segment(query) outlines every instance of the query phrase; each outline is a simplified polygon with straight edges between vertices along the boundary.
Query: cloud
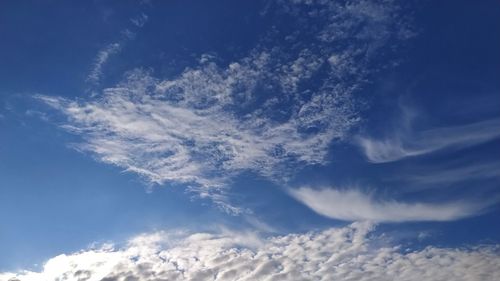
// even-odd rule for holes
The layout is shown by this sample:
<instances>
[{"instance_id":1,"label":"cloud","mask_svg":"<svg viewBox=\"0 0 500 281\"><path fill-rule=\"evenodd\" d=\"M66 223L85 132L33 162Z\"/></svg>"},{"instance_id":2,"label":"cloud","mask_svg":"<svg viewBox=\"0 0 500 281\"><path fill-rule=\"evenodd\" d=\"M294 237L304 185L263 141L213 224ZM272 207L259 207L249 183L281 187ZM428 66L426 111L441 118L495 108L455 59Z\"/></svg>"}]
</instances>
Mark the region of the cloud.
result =
<instances>
[{"instance_id":1,"label":"cloud","mask_svg":"<svg viewBox=\"0 0 500 281\"><path fill-rule=\"evenodd\" d=\"M409 157L427 154L433 152L444 149L459 149L484 143L496 139L500 137L500 118L495 118L464 125L436 128L415 132L406 132L406 130L399 130L393 137L382 140L378 140L370 138L362 137L358 138L358 143L369 161L375 163L381 163L397 161Z\"/></svg>"},{"instance_id":2,"label":"cloud","mask_svg":"<svg viewBox=\"0 0 500 281\"><path fill-rule=\"evenodd\" d=\"M305 100L281 122L269 116L275 97L257 104L252 92L259 82L258 76L263 75L261 69L268 59L268 55L264 53L243 64L233 63L226 69L222 69L211 63L199 69L188 70L175 80L158 80L142 70L130 71L123 82L113 88L105 89L102 95L91 101L79 102L58 97L38 96L38 98L63 113L70 121L62 127L83 137L84 142L74 146L79 150L93 154L100 161L118 166L142 176L151 183L159 184L174 182L192 185L191 190L222 203L221 190L234 174L244 170L250 170L268 177L276 176L285 177L287 172L286 165L323 163L330 141L335 138L341 139L356 120L348 97L319 95L311 100ZM325 123L320 125L313 124L317 119ZM316 132L305 132L314 127Z\"/></svg>"},{"instance_id":3,"label":"cloud","mask_svg":"<svg viewBox=\"0 0 500 281\"><path fill-rule=\"evenodd\" d=\"M415 185L422 189L440 186L446 186L467 181L494 179L500 177L500 162L476 162L472 166L470 160L468 162L453 166L439 166L427 167L428 169L421 172L417 171L410 175L406 175L397 179L402 180Z\"/></svg>"},{"instance_id":4,"label":"cloud","mask_svg":"<svg viewBox=\"0 0 500 281\"><path fill-rule=\"evenodd\" d=\"M227 208L224 190L232 177L242 171L250 171L278 181L287 181L298 167L314 164L325 164L331 142L344 139L359 119L353 94L379 66L372 62L371 54L385 44L397 45L403 25L398 19L394 5L385 2L372 5L362 1L356 4L322 3L296 3L292 1L280 3L277 16L292 18L282 27L278 21L276 29L293 27L294 32L284 37L270 29L247 55L225 65L216 64L213 56L203 56L199 63L172 77L161 79L142 69L129 70L121 83L103 90L101 95L82 100L70 100L60 97L38 96L38 98L63 113L68 119L62 127L82 137L82 142L74 146L81 151L88 152L100 161L118 166L140 175L149 182L154 184L173 183L187 184L202 197L210 197ZM119 47L114 45L100 54L93 77L99 78L102 65ZM325 20L318 26L318 16ZM313 36L308 40L303 40L303 36ZM336 63L331 63L334 54Z\"/></svg>"},{"instance_id":5,"label":"cloud","mask_svg":"<svg viewBox=\"0 0 500 281\"><path fill-rule=\"evenodd\" d=\"M94 63L90 72L87 77L87 82L94 84L98 84L103 74L102 68L112 55L117 54L122 48L122 43L117 42L109 44L99 51L95 59Z\"/></svg>"},{"instance_id":6,"label":"cloud","mask_svg":"<svg viewBox=\"0 0 500 281\"><path fill-rule=\"evenodd\" d=\"M498 246L447 248L428 247L422 250L402 251L400 246L372 233L373 225L366 223L355 223L346 227L328 229L323 231L262 238L253 234L237 233L196 233L192 234L159 232L141 235L130 240L124 247L118 248L107 244L101 248L85 250L67 255L60 255L47 261L40 272L23 271L18 273L0 273L0 281L76 280L81 281L126 281L134 280L149 281L172 280L357 280L385 280L462 280L466 281L481 280L491 281L499 279L500 250Z\"/></svg>"},{"instance_id":7,"label":"cloud","mask_svg":"<svg viewBox=\"0 0 500 281\"><path fill-rule=\"evenodd\" d=\"M148 19L148 16L146 14L142 13L138 16L130 19L130 20L135 26L140 28L144 26Z\"/></svg>"},{"instance_id":8,"label":"cloud","mask_svg":"<svg viewBox=\"0 0 500 281\"><path fill-rule=\"evenodd\" d=\"M378 200L369 195L354 189L338 190L329 188L317 189L303 187L296 189L292 189L289 191L292 196L319 214L330 218L348 221L369 220L369 221L386 222L423 221L450 221L479 214L488 206L494 202L473 203L469 202L429 203L405 203L392 200Z\"/></svg>"},{"instance_id":9,"label":"cloud","mask_svg":"<svg viewBox=\"0 0 500 281\"><path fill-rule=\"evenodd\" d=\"M411 157L430 154L440 151L446 156L451 156L444 153L456 152L471 147L498 140L500 136L500 118L487 119L471 123L452 126L427 128L419 130L415 130L417 118L422 115L408 107L401 105L401 115L399 119L399 123L390 137L376 139L369 137L357 137L356 141L364 153L369 162L376 163L384 163L397 161ZM476 194L487 194L495 185L492 180L499 177L499 162L477 154L476 149L470 151L475 153L462 153L461 157L449 157L433 158L428 161L421 161L409 163L403 167L396 167L395 173L385 176L383 180L391 184L395 183L403 188L402 192L428 191L432 189L445 188L453 188L457 191L472 191ZM478 205L465 204L463 202L456 204L439 206L438 214L455 209L459 217L464 217L473 214L481 209L474 210ZM484 206L493 203L493 199L483 205Z\"/></svg>"},{"instance_id":10,"label":"cloud","mask_svg":"<svg viewBox=\"0 0 500 281\"><path fill-rule=\"evenodd\" d=\"M90 83L91 86L98 86L103 76L103 68L108 61L112 56L117 54L122 51L128 40L129 41L135 39L136 33L125 27L120 33L122 35L120 40L116 42L111 43L107 45L98 52L95 58L91 69L86 79L86 82ZM148 19L147 15L143 13L139 15L130 19L135 29L139 29L143 27L146 23Z\"/></svg>"}]
</instances>

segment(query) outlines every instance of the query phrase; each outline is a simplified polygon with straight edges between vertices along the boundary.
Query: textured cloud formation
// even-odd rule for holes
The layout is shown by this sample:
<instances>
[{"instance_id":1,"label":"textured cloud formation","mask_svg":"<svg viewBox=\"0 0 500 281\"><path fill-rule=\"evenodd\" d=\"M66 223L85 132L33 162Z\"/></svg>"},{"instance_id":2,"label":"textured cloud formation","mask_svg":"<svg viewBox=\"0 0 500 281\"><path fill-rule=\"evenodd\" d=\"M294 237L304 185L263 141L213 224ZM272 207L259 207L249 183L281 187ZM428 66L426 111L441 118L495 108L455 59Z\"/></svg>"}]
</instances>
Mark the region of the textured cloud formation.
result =
<instances>
[{"instance_id":1,"label":"textured cloud formation","mask_svg":"<svg viewBox=\"0 0 500 281\"><path fill-rule=\"evenodd\" d=\"M357 190L352 189L344 190L337 190L329 188L319 189L315 189L305 187L289 191L292 196L319 214L331 218L349 221L364 220L383 222L424 221L448 221L476 215L493 202L484 202L478 203L462 202L440 203L406 203L395 201L382 201L374 198Z\"/></svg>"},{"instance_id":2,"label":"textured cloud formation","mask_svg":"<svg viewBox=\"0 0 500 281\"><path fill-rule=\"evenodd\" d=\"M400 246L396 246L378 236L371 235L372 225L365 223L355 223L344 228L330 229L315 233L293 234L262 239L255 235L230 233L220 234L199 233L185 236L179 234L161 232L136 237L120 250L108 245L98 249L83 251L69 255L60 255L49 260L44 266L41 272L0 273L0 281L37 281L41 280L96 281L124 281L139 280L143 281L178 280L353 280L385 281L390 280L442 280L469 281L482 280L487 281L500 280L500 248L496 246L454 249L430 247L416 251L402 251Z\"/></svg>"},{"instance_id":3,"label":"textured cloud formation","mask_svg":"<svg viewBox=\"0 0 500 281\"><path fill-rule=\"evenodd\" d=\"M442 149L449 148L462 148L480 144L500 137L500 118L470 124L452 127L437 128L409 134L401 132L395 137L384 140L376 140L369 138L359 138L359 144L362 148L368 160L374 163L380 163L396 161L408 157L426 154Z\"/></svg>"},{"instance_id":4,"label":"textured cloud formation","mask_svg":"<svg viewBox=\"0 0 500 281\"><path fill-rule=\"evenodd\" d=\"M128 72L123 81L114 87L104 89L100 96L78 101L57 97L39 96L41 100L61 111L69 120L63 127L83 137L83 142L75 147L92 154L100 161L118 166L139 174L152 183L178 182L188 184L203 197L208 196L226 207L222 190L232 175L244 170L250 170L273 179L286 181L295 167L310 164L324 164L330 142L343 139L359 118L352 93L366 81L371 73L384 66L376 62L372 55L377 54L377 62L385 55L383 45L397 46L397 42L408 37L404 23L398 17L398 9L389 1L336 3L328 1L284 1L276 4L277 15L287 19L285 26L278 22L247 56L226 65L218 65L207 56L203 56L200 65L188 68L176 77L165 79L156 78L146 71L139 69ZM106 61L108 51L99 61ZM283 30L294 30L290 34Z\"/></svg>"}]
</instances>

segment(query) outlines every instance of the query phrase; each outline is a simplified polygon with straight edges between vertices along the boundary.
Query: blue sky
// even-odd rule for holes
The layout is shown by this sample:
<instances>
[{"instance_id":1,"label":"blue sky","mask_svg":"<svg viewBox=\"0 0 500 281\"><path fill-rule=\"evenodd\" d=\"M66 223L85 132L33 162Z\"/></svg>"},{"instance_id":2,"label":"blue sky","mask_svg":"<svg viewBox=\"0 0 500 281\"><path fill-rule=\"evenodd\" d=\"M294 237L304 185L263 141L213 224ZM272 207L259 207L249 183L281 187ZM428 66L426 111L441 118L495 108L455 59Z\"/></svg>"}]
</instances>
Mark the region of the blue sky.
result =
<instances>
[{"instance_id":1,"label":"blue sky","mask_svg":"<svg viewBox=\"0 0 500 281\"><path fill-rule=\"evenodd\" d=\"M500 72L500 4L496 1L440 1L280 1L92 1L73 3L62 1L5 1L0 4L0 202L0 280L55 280L63 275L72 280L149 280L155 276L175 280L339 279L386 280L396 276L418 280L436 278L463 280L494 280L499 276L500 208L500 86L497 79ZM461 272L463 265L474 264L478 271ZM446 271L434 266L449 261ZM341 264L353 266L344 273Z\"/></svg>"}]
</instances>

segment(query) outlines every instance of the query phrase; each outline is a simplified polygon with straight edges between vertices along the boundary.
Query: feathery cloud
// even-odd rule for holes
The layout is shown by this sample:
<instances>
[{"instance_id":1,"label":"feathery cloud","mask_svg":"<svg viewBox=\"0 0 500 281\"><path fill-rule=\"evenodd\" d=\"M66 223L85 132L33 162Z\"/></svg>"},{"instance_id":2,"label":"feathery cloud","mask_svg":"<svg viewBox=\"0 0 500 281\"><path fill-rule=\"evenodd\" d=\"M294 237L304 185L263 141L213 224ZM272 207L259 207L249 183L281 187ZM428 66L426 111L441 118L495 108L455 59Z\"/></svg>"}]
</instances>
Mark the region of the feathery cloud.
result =
<instances>
[{"instance_id":1,"label":"feathery cloud","mask_svg":"<svg viewBox=\"0 0 500 281\"><path fill-rule=\"evenodd\" d=\"M39 96L39 98L63 113L68 119L64 128L83 137L83 142L75 146L82 151L90 152L97 160L118 166L140 175L150 183L161 184L168 182L187 184L202 197L210 197L226 209L233 210L225 201L224 189L232 177L242 171L251 171L277 181L286 181L297 167L313 164L325 164L330 142L344 139L359 119L353 94L380 65L372 62L373 52L382 51L381 46L390 42L397 44L401 38L401 29L405 28L397 18L397 10L391 2L372 4L362 1L344 4L326 2L306 3L285 2L279 5L295 21L286 22L297 27L293 33L283 37L270 30L247 56L223 66L215 64L212 57L204 56L199 65L186 69L179 75L165 79L157 78L142 69L129 70L122 82L114 87L104 89L101 95L78 101L59 97ZM317 17L323 18L322 24L317 24ZM107 60L107 51L99 62ZM303 35L311 38L303 41ZM99 63L96 73L101 72Z\"/></svg>"},{"instance_id":2,"label":"feathery cloud","mask_svg":"<svg viewBox=\"0 0 500 281\"><path fill-rule=\"evenodd\" d=\"M470 181L500 178L500 162L496 161L489 162L483 161L476 163L467 162L465 163L458 163L458 165L435 165L422 170L418 170L409 175L407 175L396 177L396 180L400 180L405 181L414 185L421 189L444 186Z\"/></svg>"},{"instance_id":3,"label":"feathery cloud","mask_svg":"<svg viewBox=\"0 0 500 281\"><path fill-rule=\"evenodd\" d=\"M429 129L424 131L408 133L402 130L397 132L394 137L383 140L379 140L363 137L358 138L358 143L369 161L375 163L381 163L397 161L408 157L422 155L443 149L459 149L480 144L496 139L500 137L500 118L485 120L474 123L456 126Z\"/></svg>"},{"instance_id":4,"label":"feathery cloud","mask_svg":"<svg viewBox=\"0 0 500 281\"><path fill-rule=\"evenodd\" d=\"M121 39L116 42L111 43L107 45L98 52L91 69L86 79L87 82L92 86L98 86L103 76L103 68L111 57L121 52L125 45L126 45L127 41L135 39L136 33L127 28L121 31ZM135 29L139 29L143 27L146 23L148 19L147 15L142 12L139 16L133 17L130 20L133 25Z\"/></svg>"},{"instance_id":5,"label":"feathery cloud","mask_svg":"<svg viewBox=\"0 0 500 281\"><path fill-rule=\"evenodd\" d=\"M117 42L109 44L99 51L95 59L94 63L90 72L87 77L87 82L94 84L98 84L100 80L103 73L102 68L112 55L117 54L122 48L122 44Z\"/></svg>"},{"instance_id":6,"label":"feathery cloud","mask_svg":"<svg viewBox=\"0 0 500 281\"><path fill-rule=\"evenodd\" d=\"M450 221L479 214L487 207L495 202L459 202L437 203L407 203L384 199L385 200L378 200L369 195L354 189L338 190L330 188L314 189L306 187L295 189L289 191L292 196L310 208L317 213L330 218L348 221L354 221L365 220L381 222L427 221Z\"/></svg>"}]
</instances>

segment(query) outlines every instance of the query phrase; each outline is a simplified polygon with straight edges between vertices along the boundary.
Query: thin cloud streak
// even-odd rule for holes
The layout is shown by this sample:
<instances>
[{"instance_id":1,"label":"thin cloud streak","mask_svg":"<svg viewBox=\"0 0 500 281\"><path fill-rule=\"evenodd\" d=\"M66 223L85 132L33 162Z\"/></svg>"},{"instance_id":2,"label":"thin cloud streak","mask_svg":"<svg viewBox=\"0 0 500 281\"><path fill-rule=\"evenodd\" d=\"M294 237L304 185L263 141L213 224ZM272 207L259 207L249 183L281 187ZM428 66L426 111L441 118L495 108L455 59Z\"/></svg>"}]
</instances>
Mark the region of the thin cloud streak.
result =
<instances>
[{"instance_id":1,"label":"thin cloud streak","mask_svg":"<svg viewBox=\"0 0 500 281\"><path fill-rule=\"evenodd\" d=\"M397 161L409 157L427 154L444 149L459 149L484 143L496 139L500 137L500 118L497 118L464 125L431 129L419 132L411 133L407 133L401 129L395 136L384 140L378 140L365 137L359 137L357 143L362 149L367 159L373 163L384 163Z\"/></svg>"},{"instance_id":2,"label":"thin cloud streak","mask_svg":"<svg viewBox=\"0 0 500 281\"><path fill-rule=\"evenodd\" d=\"M392 200L378 200L369 195L352 188L345 190L338 190L330 188L316 189L305 187L295 189L290 189L289 192L293 197L319 214L329 218L348 221L355 221L364 220L380 222L430 221L451 221L480 214L490 205L495 202L484 202L480 203L462 202L432 203L405 203Z\"/></svg>"},{"instance_id":3,"label":"thin cloud streak","mask_svg":"<svg viewBox=\"0 0 500 281\"><path fill-rule=\"evenodd\" d=\"M122 48L122 43L115 42L117 43L112 43L108 45L99 51L96 57L92 68L87 78L87 82L95 85L99 83L103 74L102 68L106 63L112 55L119 53Z\"/></svg>"},{"instance_id":4,"label":"thin cloud streak","mask_svg":"<svg viewBox=\"0 0 500 281\"><path fill-rule=\"evenodd\" d=\"M439 186L448 186L452 184L459 183L467 181L484 180L500 178L500 162L486 162L484 163L462 164L458 167L434 167L432 171L424 172L419 172L417 171L412 174L397 178L397 179L405 181L420 187L421 188L427 188Z\"/></svg>"},{"instance_id":5,"label":"thin cloud streak","mask_svg":"<svg viewBox=\"0 0 500 281\"><path fill-rule=\"evenodd\" d=\"M136 33L128 29L124 29L121 33L122 37L119 41L111 43L107 45L98 52L95 58L91 69L86 79L87 83L94 87L99 85L104 75L103 68L111 57L121 52L125 45L126 45L127 41L135 39ZM130 20L133 25L135 29L140 29L145 25L148 20L148 16L142 12L140 15L132 18Z\"/></svg>"}]
</instances>

